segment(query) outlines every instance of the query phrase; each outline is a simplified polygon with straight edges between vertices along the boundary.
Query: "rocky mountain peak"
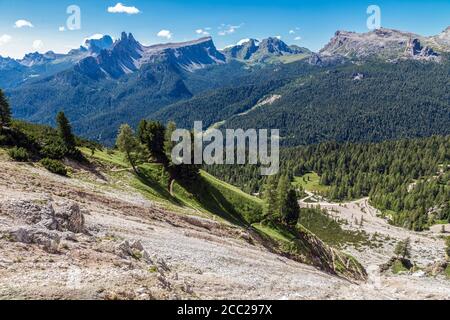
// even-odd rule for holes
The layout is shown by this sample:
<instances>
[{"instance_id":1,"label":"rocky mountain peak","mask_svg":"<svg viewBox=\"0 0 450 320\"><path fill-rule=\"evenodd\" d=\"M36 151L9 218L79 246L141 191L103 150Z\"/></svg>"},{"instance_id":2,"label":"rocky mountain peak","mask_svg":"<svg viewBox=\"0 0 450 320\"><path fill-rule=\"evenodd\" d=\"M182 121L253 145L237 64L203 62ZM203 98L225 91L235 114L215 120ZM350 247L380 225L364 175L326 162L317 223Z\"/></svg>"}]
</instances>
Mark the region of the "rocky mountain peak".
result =
<instances>
[{"instance_id":1,"label":"rocky mountain peak","mask_svg":"<svg viewBox=\"0 0 450 320\"><path fill-rule=\"evenodd\" d=\"M191 41L179 43L160 44L147 47L143 47L143 56L140 62L142 64L148 63L160 59L168 61L172 64L181 68L187 71L193 71L209 65L222 64L226 62L226 58L222 53L218 51L211 37L204 37L199 39Z\"/></svg>"},{"instance_id":2,"label":"rocky mountain peak","mask_svg":"<svg viewBox=\"0 0 450 320\"><path fill-rule=\"evenodd\" d=\"M291 53L291 49L290 48L286 43L279 39L277 38L272 37L262 40L259 46L261 50L268 52L266 53L275 54L279 54L281 55L287 53Z\"/></svg>"},{"instance_id":3,"label":"rocky mountain peak","mask_svg":"<svg viewBox=\"0 0 450 320\"><path fill-rule=\"evenodd\" d=\"M53 51L49 51L48 53L42 54L38 52L36 52L30 53L25 55L23 59L19 60L19 63L25 66L30 67L36 65L47 63L47 62L55 60L57 56Z\"/></svg>"},{"instance_id":4,"label":"rocky mountain peak","mask_svg":"<svg viewBox=\"0 0 450 320\"><path fill-rule=\"evenodd\" d=\"M427 46L423 47L421 44L420 40L416 38L412 38L408 43L408 45L406 49L406 55L413 58L417 59L426 60L434 60L438 58L439 56L433 49Z\"/></svg>"},{"instance_id":5,"label":"rocky mountain peak","mask_svg":"<svg viewBox=\"0 0 450 320\"><path fill-rule=\"evenodd\" d=\"M21 66L16 60L8 57L4 58L5 57L0 56L0 70L11 70L16 68L20 68Z\"/></svg>"},{"instance_id":6,"label":"rocky mountain peak","mask_svg":"<svg viewBox=\"0 0 450 320\"><path fill-rule=\"evenodd\" d=\"M111 48L113 44L113 40L111 36L107 35L97 38L86 39L84 45L85 48L92 53L98 53L102 50Z\"/></svg>"},{"instance_id":7,"label":"rocky mountain peak","mask_svg":"<svg viewBox=\"0 0 450 320\"><path fill-rule=\"evenodd\" d=\"M121 37L122 38L114 43L114 48L126 48L132 50L134 50L141 49L142 45L136 40L132 34L132 33L127 34L126 32L122 32Z\"/></svg>"},{"instance_id":8,"label":"rocky mountain peak","mask_svg":"<svg viewBox=\"0 0 450 320\"><path fill-rule=\"evenodd\" d=\"M261 41L253 39L247 39L241 40L237 45L226 47L222 52L229 58L243 60L262 61L268 58L303 53L308 51L297 46L290 46L288 45L280 39L275 37L270 37Z\"/></svg>"},{"instance_id":9,"label":"rocky mountain peak","mask_svg":"<svg viewBox=\"0 0 450 320\"><path fill-rule=\"evenodd\" d=\"M259 41L255 39L244 39L240 41L239 41L236 45L227 47L223 50L226 55L231 58L243 60L249 60L254 53L257 52L259 45Z\"/></svg>"},{"instance_id":10,"label":"rocky mountain peak","mask_svg":"<svg viewBox=\"0 0 450 320\"><path fill-rule=\"evenodd\" d=\"M131 33L123 32L119 40L114 43L111 49L102 49L97 56L92 57L88 57L77 64L76 70L94 79L99 79L106 76L114 78L118 78L124 75L138 71L143 65L155 63L168 63L174 67L179 67L188 71L193 71L209 65L220 64L227 62L225 56L216 49L211 37L207 37L192 41L177 43L172 43L147 46L143 46L135 39Z\"/></svg>"},{"instance_id":11,"label":"rocky mountain peak","mask_svg":"<svg viewBox=\"0 0 450 320\"><path fill-rule=\"evenodd\" d=\"M434 40L433 37L424 37L413 33L400 31L393 29L382 28L365 33L360 33L344 31L337 31L329 42L320 52L322 56L331 56L338 55L350 58L355 58L360 59L370 57L376 57L388 60L393 60L403 58L426 59L424 60L436 59L439 55L435 47L439 42ZM445 46L439 46L438 51L445 51Z\"/></svg>"},{"instance_id":12,"label":"rocky mountain peak","mask_svg":"<svg viewBox=\"0 0 450 320\"><path fill-rule=\"evenodd\" d=\"M445 51L450 51L450 26L448 27L438 35L434 37L433 38L434 41L439 44L443 46L448 50Z\"/></svg>"}]
</instances>

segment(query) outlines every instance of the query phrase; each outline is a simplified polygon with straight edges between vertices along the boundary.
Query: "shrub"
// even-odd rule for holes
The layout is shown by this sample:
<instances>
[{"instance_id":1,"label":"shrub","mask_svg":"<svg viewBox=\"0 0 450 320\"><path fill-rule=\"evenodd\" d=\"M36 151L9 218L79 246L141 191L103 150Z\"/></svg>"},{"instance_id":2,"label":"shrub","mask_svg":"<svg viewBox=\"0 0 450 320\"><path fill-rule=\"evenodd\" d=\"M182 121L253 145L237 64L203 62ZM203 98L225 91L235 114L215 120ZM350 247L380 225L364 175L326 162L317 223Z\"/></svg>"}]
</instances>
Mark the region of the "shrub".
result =
<instances>
[{"instance_id":1,"label":"shrub","mask_svg":"<svg viewBox=\"0 0 450 320\"><path fill-rule=\"evenodd\" d=\"M67 174L67 170L66 168L60 161L47 158L45 158L41 160L41 164L48 170L53 173L64 176L68 175Z\"/></svg>"},{"instance_id":2,"label":"shrub","mask_svg":"<svg viewBox=\"0 0 450 320\"><path fill-rule=\"evenodd\" d=\"M41 153L43 157L51 159L55 159L59 160L63 158L65 158L64 157L68 151L60 139L55 139L55 140L43 146L41 150Z\"/></svg>"},{"instance_id":3,"label":"shrub","mask_svg":"<svg viewBox=\"0 0 450 320\"><path fill-rule=\"evenodd\" d=\"M24 148L20 147L14 147L10 149L9 149L8 153L11 158L16 161L23 162L25 162L29 160L29 155L28 151Z\"/></svg>"},{"instance_id":4,"label":"shrub","mask_svg":"<svg viewBox=\"0 0 450 320\"><path fill-rule=\"evenodd\" d=\"M0 133L0 146L5 145L6 145L8 141L8 137L7 136Z\"/></svg>"}]
</instances>

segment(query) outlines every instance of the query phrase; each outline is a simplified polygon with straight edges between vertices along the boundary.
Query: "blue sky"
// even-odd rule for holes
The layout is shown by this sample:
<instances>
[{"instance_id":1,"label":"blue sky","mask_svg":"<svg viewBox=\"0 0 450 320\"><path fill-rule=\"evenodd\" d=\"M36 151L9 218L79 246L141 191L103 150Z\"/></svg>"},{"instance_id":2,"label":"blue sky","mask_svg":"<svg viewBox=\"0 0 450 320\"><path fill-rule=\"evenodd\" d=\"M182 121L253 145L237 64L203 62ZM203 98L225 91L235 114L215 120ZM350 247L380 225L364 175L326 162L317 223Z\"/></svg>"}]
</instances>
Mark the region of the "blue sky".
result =
<instances>
[{"instance_id":1,"label":"blue sky","mask_svg":"<svg viewBox=\"0 0 450 320\"><path fill-rule=\"evenodd\" d=\"M341 1L319 0L274 0L270 1L238 0L123 0L119 1L99 0L0 0L0 55L5 56L21 57L25 53L35 51L44 52L50 50L65 52L80 45L86 37L96 34L109 34L114 37L118 37L121 31L132 32L138 40L145 44L191 40L207 34L212 36L218 48L235 43L244 38L262 38L270 36L279 36L289 44L295 44L318 50L330 39L336 30L345 30L361 32L367 31L366 22L368 16L365 11L369 5L375 4L381 8L382 26L428 35L437 34L450 25L450 0L423 1L347 0ZM67 17L66 8L73 3L81 8L81 30L68 31L66 25ZM117 13L108 13L108 7L116 7L118 2L137 14ZM25 20L18 24L20 28L14 26L18 20ZM64 26L66 31L59 31Z\"/></svg>"}]
</instances>

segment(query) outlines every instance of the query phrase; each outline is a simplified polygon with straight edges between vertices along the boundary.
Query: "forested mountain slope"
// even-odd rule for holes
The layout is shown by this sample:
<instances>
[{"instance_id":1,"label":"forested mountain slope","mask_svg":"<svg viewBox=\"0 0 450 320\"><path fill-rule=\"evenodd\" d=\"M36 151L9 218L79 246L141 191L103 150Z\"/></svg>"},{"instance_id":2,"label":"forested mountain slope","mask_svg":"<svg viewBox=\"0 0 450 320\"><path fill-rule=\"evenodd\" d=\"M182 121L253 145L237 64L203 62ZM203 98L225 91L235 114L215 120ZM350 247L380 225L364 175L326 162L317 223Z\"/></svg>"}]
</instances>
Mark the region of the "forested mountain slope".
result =
<instances>
[{"instance_id":1,"label":"forested mountain slope","mask_svg":"<svg viewBox=\"0 0 450 320\"><path fill-rule=\"evenodd\" d=\"M283 149L281 155L282 173L303 180L303 185L308 184L312 176L307 173L315 172L319 177L317 192L334 201L345 201L369 197L372 204L377 208L394 224L419 231L438 222L450 222L450 136L435 136L429 138L408 140L390 141L379 143L324 143L316 145ZM230 166L224 165L205 168L211 173L230 183L237 185L249 192L262 192L264 181L260 176L257 166Z\"/></svg>"},{"instance_id":2,"label":"forested mountain slope","mask_svg":"<svg viewBox=\"0 0 450 320\"><path fill-rule=\"evenodd\" d=\"M284 145L294 145L316 143L324 141L379 141L390 139L429 136L435 134L450 134L450 67L448 63L441 64L406 61L390 64L374 61L361 65L348 65L331 69L309 76L302 77L270 93L282 96L278 100L244 115L232 117L223 126L227 128L280 128Z\"/></svg>"}]
</instances>

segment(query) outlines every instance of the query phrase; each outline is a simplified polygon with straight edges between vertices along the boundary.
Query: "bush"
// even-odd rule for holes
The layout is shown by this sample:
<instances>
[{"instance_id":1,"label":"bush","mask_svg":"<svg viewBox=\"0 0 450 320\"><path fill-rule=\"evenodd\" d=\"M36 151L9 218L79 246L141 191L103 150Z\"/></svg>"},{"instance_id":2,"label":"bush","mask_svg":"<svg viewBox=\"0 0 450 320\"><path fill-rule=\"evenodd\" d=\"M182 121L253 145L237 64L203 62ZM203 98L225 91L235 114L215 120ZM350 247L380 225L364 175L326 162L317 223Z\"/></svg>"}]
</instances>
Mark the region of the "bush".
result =
<instances>
[{"instance_id":1,"label":"bush","mask_svg":"<svg viewBox=\"0 0 450 320\"><path fill-rule=\"evenodd\" d=\"M61 139L55 139L55 140L49 143L44 145L41 150L41 153L43 157L51 159L55 159L59 160L63 158L67 154L68 150L60 140Z\"/></svg>"},{"instance_id":2,"label":"bush","mask_svg":"<svg viewBox=\"0 0 450 320\"><path fill-rule=\"evenodd\" d=\"M7 145L7 143L9 140L7 136L0 133L0 146Z\"/></svg>"},{"instance_id":3,"label":"bush","mask_svg":"<svg viewBox=\"0 0 450 320\"><path fill-rule=\"evenodd\" d=\"M41 164L48 170L53 173L64 176L68 175L67 174L67 170L66 168L60 161L47 158L45 158L41 160Z\"/></svg>"},{"instance_id":4,"label":"bush","mask_svg":"<svg viewBox=\"0 0 450 320\"><path fill-rule=\"evenodd\" d=\"M8 153L11 158L16 161L23 162L25 162L29 160L29 155L28 151L24 148L20 147L14 147L10 149L9 149Z\"/></svg>"}]
</instances>

